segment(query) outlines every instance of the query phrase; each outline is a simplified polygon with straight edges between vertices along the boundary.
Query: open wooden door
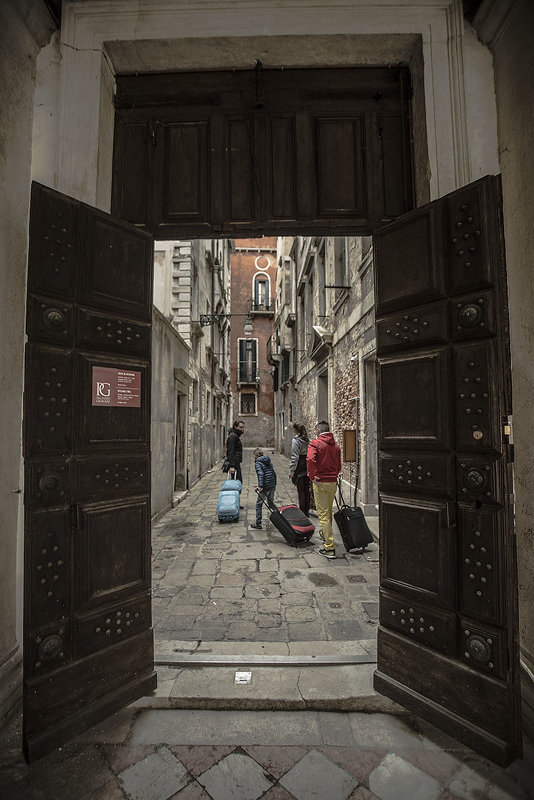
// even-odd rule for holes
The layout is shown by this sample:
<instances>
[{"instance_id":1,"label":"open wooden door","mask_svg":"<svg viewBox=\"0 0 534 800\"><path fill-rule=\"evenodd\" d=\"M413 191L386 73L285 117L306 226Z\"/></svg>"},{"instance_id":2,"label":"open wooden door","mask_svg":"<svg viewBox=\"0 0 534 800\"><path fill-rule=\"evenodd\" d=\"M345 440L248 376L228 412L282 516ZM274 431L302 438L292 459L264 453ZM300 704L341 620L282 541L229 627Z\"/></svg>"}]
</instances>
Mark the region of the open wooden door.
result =
<instances>
[{"instance_id":1,"label":"open wooden door","mask_svg":"<svg viewBox=\"0 0 534 800\"><path fill-rule=\"evenodd\" d=\"M153 255L152 238L117 219L38 184L33 184L30 221L24 438L25 461L24 746L27 759L36 758L155 687L150 590L150 365Z\"/></svg>"},{"instance_id":2,"label":"open wooden door","mask_svg":"<svg viewBox=\"0 0 534 800\"><path fill-rule=\"evenodd\" d=\"M512 510L511 447L509 440L510 391L507 305L499 177L487 177L402 217L379 230L375 238L378 375L379 473L381 564L381 603L376 688L494 761L504 765L521 753L517 627L517 584Z\"/></svg>"}]
</instances>

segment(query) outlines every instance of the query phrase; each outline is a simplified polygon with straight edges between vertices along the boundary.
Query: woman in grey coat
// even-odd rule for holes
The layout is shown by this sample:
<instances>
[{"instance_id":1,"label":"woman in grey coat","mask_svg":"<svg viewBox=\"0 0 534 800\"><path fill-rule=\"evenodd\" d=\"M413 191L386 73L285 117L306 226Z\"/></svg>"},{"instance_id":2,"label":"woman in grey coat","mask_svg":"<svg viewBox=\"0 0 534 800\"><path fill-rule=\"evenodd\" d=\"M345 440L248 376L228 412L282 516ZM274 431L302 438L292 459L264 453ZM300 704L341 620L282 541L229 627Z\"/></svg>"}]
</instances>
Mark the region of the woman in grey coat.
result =
<instances>
[{"instance_id":1,"label":"woman in grey coat","mask_svg":"<svg viewBox=\"0 0 534 800\"><path fill-rule=\"evenodd\" d=\"M296 485L298 493L299 507L305 516L308 516L310 507L310 483L307 473L306 459L309 440L305 426L294 422L293 429L295 435L292 440L291 449L290 476L292 482Z\"/></svg>"}]
</instances>

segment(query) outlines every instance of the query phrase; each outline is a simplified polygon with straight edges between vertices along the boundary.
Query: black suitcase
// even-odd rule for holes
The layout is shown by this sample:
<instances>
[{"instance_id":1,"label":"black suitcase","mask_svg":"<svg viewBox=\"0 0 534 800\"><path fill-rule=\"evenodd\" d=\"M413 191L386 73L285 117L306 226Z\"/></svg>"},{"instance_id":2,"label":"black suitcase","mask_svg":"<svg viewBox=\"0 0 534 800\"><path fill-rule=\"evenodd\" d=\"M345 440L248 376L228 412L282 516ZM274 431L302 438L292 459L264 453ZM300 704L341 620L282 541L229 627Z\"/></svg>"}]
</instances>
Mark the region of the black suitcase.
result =
<instances>
[{"instance_id":1,"label":"black suitcase","mask_svg":"<svg viewBox=\"0 0 534 800\"><path fill-rule=\"evenodd\" d=\"M339 528L343 543L347 551L358 549L365 550L366 546L374 541L372 534L368 526L361 508L347 506L344 501L341 489L341 482L338 482L338 488L340 496L341 506L336 498L336 504L339 510L334 513L334 518Z\"/></svg>"},{"instance_id":2,"label":"black suitcase","mask_svg":"<svg viewBox=\"0 0 534 800\"><path fill-rule=\"evenodd\" d=\"M294 505L283 506L278 508L262 493L257 491L263 502L270 512L269 519L284 538L289 545L296 546L300 543L308 541L314 533L315 527L311 521L302 513L298 506Z\"/></svg>"}]
</instances>

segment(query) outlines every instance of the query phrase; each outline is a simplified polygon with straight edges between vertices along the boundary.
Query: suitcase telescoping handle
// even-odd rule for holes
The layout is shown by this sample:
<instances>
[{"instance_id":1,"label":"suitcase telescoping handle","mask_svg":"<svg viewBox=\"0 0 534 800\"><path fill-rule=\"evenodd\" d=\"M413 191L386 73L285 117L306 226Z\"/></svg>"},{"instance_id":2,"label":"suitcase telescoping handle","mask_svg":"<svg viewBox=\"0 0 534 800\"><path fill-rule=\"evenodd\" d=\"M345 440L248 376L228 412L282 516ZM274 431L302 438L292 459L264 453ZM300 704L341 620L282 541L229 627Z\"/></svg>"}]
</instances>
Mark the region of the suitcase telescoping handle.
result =
<instances>
[{"instance_id":1,"label":"suitcase telescoping handle","mask_svg":"<svg viewBox=\"0 0 534 800\"><path fill-rule=\"evenodd\" d=\"M260 497L265 506L272 512L276 511L278 510L276 506L266 495L262 490L256 488L255 491Z\"/></svg>"},{"instance_id":2,"label":"suitcase telescoping handle","mask_svg":"<svg viewBox=\"0 0 534 800\"><path fill-rule=\"evenodd\" d=\"M341 485L341 479L339 476L337 482L337 486L339 493L340 497L340 501L339 503L337 497L337 493L336 492L335 498L336 506L339 511L342 507L346 507L346 504L343 497Z\"/></svg>"}]
</instances>

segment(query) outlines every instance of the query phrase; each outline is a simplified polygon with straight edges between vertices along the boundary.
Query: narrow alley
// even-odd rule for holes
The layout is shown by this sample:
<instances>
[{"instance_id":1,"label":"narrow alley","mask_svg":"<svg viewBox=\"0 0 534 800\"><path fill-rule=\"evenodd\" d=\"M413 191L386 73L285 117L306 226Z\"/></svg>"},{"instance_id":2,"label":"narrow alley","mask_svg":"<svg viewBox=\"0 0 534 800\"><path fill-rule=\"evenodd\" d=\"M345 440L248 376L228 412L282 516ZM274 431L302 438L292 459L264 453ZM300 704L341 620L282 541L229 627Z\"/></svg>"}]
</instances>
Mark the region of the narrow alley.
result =
<instances>
[{"instance_id":1,"label":"narrow alley","mask_svg":"<svg viewBox=\"0 0 534 800\"><path fill-rule=\"evenodd\" d=\"M255 514L253 462L250 449L245 451L242 508L239 523L219 524L215 513L216 497L223 475L218 464L196 483L180 504L153 525L153 606L158 689L29 766L20 753L21 716L14 717L0 739L1 800L313 800L530 800L534 783L534 755L529 744L523 757L504 770L368 688L358 707L353 701L374 670L378 580L378 543L361 555L345 554L336 530L337 560L327 561L316 553L317 535L305 546L291 549L274 529L250 530ZM294 501L294 489L288 478L288 458L272 453L279 481L276 496L278 505ZM323 655L363 657L363 665L305 666L306 657ZM287 654L302 658L301 669L272 663ZM185 654L208 660L184 667L180 660ZM237 685L237 672L250 675L251 685ZM213 655L228 659L227 666L208 665ZM271 666L258 666L253 657L270 656ZM239 670L232 656L240 658Z\"/></svg>"},{"instance_id":2,"label":"narrow alley","mask_svg":"<svg viewBox=\"0 0 534 800\"><path fill-rule=\"evenodd\" d=\"M220 524L216 514L217 495L224 476L219 463L196 483L182 502L153 526L153 620L157 653L168 639L199 642L294 642L355 641L367 643L372 653L374 647L378 614L378 546L375 542L362 553L346 553L336 528L337 559L329 562L317 553L320 545L317 517L311 517L317 529L309 543L294 548L289 546L263 513L263 530L250 529L250 524L255 521L256 480L251 449L244 449L242 510L237 523ZM278 506L297 502L297 492L288 477L289 458L266 449L273 463L279 479L275 495ZM377 531L378 517L369 517L369 524Z\"/></svg>"}]
</instances>

